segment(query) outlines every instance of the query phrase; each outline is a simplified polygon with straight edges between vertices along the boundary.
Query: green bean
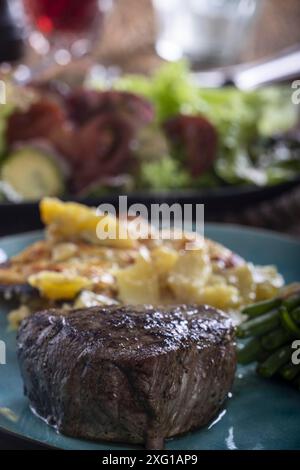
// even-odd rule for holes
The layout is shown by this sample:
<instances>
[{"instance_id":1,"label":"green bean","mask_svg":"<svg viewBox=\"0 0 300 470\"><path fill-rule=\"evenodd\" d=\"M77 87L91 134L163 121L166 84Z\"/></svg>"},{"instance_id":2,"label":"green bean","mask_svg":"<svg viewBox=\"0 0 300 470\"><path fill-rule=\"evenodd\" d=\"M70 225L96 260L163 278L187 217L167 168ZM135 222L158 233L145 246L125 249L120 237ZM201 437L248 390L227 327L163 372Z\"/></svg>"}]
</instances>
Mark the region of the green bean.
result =
<instances>
[{"instance_id":1,"label":"green bean","mask_svg":"<svg viewBox=\"0 0 300 470\"><path fill-rule=\"evenodd\" d=\"M263 348L259 340L260 339L254 338L247 342L247 344L238 348L237 353L238 362L241 364L245 365L255 361L258 360L263 352Z\"/></svg>"},{"instance_id":2,"label":"green bean","mask_svg":"<svg viewBox=\"0 0 300 470\"><path fill-rule=\"evenodd\" d=\"M285 329L291 333L295 337L296 337L300 338L300 328L294 320L294 319L287 309L286 307L282 306L280 309L280 314L281 322Z\"/></svg>"},{"instance_id":3,"label":"green bean","mask_svg":"<svg viewBox=\"0 0 300 470\"><path fill-rule=\"evenodd\" d=\"M293 294L291 295L285 299L283 301L282 305L287 308L288 311L292 311L293 310L297 307L300 306L300 293L296 293L298 294Z\"/></svg>"},{"instance_id":4,"label":"green bean","mask_svg":"<svg viewBox=\"0 0 300 470\"><path fill-rule=\"evenodd\" d=\"M260 302L250 305L246 307L242 310L242 314L248 315L249 317L253 318L261 315L268 312L281 305L282 301L279 297L274 299L268 300Z\"/></svg>"},{"instance_id":5,"label":"green bean","mask_svg":"<svg viewBox=\"0 0 300 470\"><path fill-rule=\"evenodd\" d=\"M283 328L279 328L273 331L272 331L261 338L261 343L264 349L268 351L271 351L276 349L282 346L288 342L291 338L291 334Z\"/></svg>"},{"instance_id":6,"label":"green bean","mask_svg":"<svg viewBox=\"0 0 300 470\"><path fill-rule=\"evenodd\" d=\"M299 365L295 365L291 363L288 363L281 368L279 372L280 372L281 377L285 379L286 380L291 381L295 379L300 372L300 363Z\"/></svg>"},{"instance_id":7,"label":"green bean","mask_svg":"<svg viewBox=\"0 0 300 470\"><path fill-rule=\"evenodd\" d=\"M254 337L261 336L277 328L280 324L279 309L274 309L268 313L253 319L247 321L238 326L237 331L237 337L241 338L245 338L249 337L254 336Z\"/></svg>"},{"instance_id":8,"label":"green bean","mask_svg":"<svg viewBox=\"0 0 300 470\"><path fill-rule=\"evenodd\" d=\"M283 366L290 360L292 352L290 346L285 346L277 350L262 363L258 366L257 370L260 375L266 378L270 378Z\"/></svg>"}]
</instances>

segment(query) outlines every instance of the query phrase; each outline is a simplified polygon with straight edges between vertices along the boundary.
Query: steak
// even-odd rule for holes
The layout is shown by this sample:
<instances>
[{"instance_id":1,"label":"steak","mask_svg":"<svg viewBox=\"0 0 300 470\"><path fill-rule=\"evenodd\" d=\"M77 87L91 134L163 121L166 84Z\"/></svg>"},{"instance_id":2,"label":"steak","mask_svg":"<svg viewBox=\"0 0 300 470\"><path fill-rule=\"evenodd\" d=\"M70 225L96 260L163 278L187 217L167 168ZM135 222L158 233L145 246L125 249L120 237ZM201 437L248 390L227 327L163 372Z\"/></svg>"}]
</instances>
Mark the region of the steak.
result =
<instances>
[{"instance_id":1,"label":"steak","mask_svg":"<svg viewBox=\"0 0 300 470\"><path fill-rule=\"evenodd\" d=\"M129 306L99 307L69 311L49 310L37 313L23 321L18 336L18 357L24 384L25 395L29 398L31 407L37 414L64 434L79 438L145 444L147 448L158 449L163 447L164 439L207 425L218 411L228 394L233 382L236 365L233 325L225 314L206 306L183 306L155 308L150 306L133 307Z\"/></svg>"}]
</instances>

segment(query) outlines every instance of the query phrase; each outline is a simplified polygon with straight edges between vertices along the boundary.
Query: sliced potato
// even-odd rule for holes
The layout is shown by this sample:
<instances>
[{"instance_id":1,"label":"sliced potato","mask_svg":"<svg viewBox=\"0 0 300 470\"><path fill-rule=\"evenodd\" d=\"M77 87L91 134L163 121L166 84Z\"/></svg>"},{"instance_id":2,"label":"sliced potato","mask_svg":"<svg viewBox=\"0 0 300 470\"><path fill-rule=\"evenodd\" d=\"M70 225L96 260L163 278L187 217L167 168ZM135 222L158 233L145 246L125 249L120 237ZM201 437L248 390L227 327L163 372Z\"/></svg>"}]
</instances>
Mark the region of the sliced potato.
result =
<instances>
[{"instance_id":1,"label":"sliced potato","mask_svg":"<svg viewBox=\"0 0 300 470\"><path fill-rule=\"evenodd\" d=\"M76 244L68 242L64 242L66 243L61 243L55 244L52 250L52 257L53 261L58 262L65 261L75 256L78 252L78 247Z\"/></svg>"},{"instance_id":2,"label":"sliced potato","mask_svg":"<svg viewBox=\"0 0 300 470\"><path fill-rule=\"evenodd\" d=\"M219 309L226 310L232 309L238 306L239 302L239 292L236 287L223 284L218 285L210 286L209 285L202 288L198 293L197 298L197 302L201 304L207 304L214 307Z\"/></svg>"},{"instance_id":3,"label":"sliced potato","mask_svg":"<svg viewBox=\"0 0 300 470\"><path fill-rule=\"evenodd\" d=\"M160 299L159 292L159 282L157 273L154 265L151 261L142 256L140 256L133 265L129 267L116 272L117 285L119 294L119 298L123 303L135 305L142 304L158 304Z\"/></svg>"},{"instance_id":4,"label":"sliced potato","mask_svg":"<svg viewBox=\"0 0 300 470\"><path fill-rule=\"evenodd\" d=\"M160 278L164 279L169 273L176 263L178 259L179 255L177 251L167 246L162 245L153 249L151 253L152 258L155 265Z\"/></svg>"},{"instance_id":5,"label":"sliced potato","mask_svg":"<svg viewBox=\"0 0 300 470\"><path fill-rule=\"evenodd\" d=\"M183 252L179 255L178 259L168 277L168 284L171 290L179 302L189 303L198 302L199 294L211 275L211 265L208 254L205 249L195 251L194 250Z\"/></svg>"},{"instance_id":6,"label":"sliced potato","mask_svg":"<svg viewBox=\"0 0 300 470\"><path fill-rule=\"evenodd\" d=\"M74 304L74 308L87 308L99 306L105 306L118 305L119 303L115 300L105 295L99 294L97 294L91 291L85 290L80 293Z\"/></svg>"},{"instance_id":7,"label":"sliced potato","mask_svg":"<svg viewBox=\"0 0 300 470\"><path fill-rule=\"evenodd\" d=\"M130 233L126 226L118 219L112 215L98 215L96 209L72 202L65 203L55 198L44 198L40 204L41 220L48 226L50 233L56 237L69 240L73 238L81 239L96 244L120 248L131 248L136 246L136 240L130 236ZM106 237L107 233L113 234L113 237Z\"/></svg>"},{"instance_id":8,"label":"sliced potato","mask_svg":"<svg viewBox=\"0 0 300 470\"><path fill-rule=\"evenodd\" d=\"M256 287L254 279L253 266L250 264L245 264L234 267L228 270L226 274L226 278L229 284L232 285L238 289L240 298L240 303L250 303L255 301L256 295Z\"/></svg>"},{"instance_id":9,"label":"sliced potato","mask_svg":"<svg viewBox=\"0 0 300 470\"><path fill-rule=\"evenodd\" d=\"M48 271L41 271L37 274L31 275L28 280L29 284L33 287L37 288L42 296L51 300L73 300L79 292L92 286L92 282L86 277L74 275L72 274Z\"/></svg>"}]
</instances>

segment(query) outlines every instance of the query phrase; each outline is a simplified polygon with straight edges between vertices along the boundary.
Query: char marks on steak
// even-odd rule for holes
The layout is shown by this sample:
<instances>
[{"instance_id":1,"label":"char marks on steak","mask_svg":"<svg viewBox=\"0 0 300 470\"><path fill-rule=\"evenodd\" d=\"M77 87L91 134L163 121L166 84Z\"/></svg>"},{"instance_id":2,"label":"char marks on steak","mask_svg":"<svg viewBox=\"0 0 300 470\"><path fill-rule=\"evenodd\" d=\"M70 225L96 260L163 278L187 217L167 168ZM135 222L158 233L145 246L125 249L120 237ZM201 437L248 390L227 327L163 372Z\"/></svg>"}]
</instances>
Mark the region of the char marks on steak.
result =
<instances>
[{"instance_id":1,"label":"char marks on steak","mask_svg":"<svg viewBox=\"0 0 300 470\"><path fill-rule=\"evenodd\" d=\"M156 308L149 306L134 307L128 306L117 307L113 306L76 310L65 313L54 309L38 313L23 321L18 336L18 356L25 387L25 392L35 412L66 435L82 438L144 444L149 448L161 448L165 439L205 425L217 414L232 385L236 364L234 341L234 332L230 319L224 314L210 307L183 306Z\"/></svg>"}]
</instances>

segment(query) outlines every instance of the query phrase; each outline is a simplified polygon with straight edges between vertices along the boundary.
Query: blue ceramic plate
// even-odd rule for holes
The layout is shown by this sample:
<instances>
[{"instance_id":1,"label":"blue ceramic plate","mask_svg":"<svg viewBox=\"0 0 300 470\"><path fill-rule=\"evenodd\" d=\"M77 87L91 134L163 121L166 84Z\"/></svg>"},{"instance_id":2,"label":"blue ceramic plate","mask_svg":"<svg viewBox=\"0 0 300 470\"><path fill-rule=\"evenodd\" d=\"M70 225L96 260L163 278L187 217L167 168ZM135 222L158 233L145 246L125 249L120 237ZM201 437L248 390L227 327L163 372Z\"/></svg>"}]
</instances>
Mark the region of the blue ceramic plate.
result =
<instances>
[{"instance_id":1,"label":"blue ceramic plate","mask_svg":"<svg viewBox=\"0 0 300 470\"><path fill-rule=\"evenodd\" d=\"M300 449L300 392L282 383L264 380L257 377L252 367L238 369L232 395L216 420L204 429L167 442L167 449L193 450L218 449ZM15 334L8 331L6 319L7 307L0 306L0 340L5 341L7 352L7 365L0 365L0 408L9 408L10 415L0 414L0 430L61 449L124 449L128 447L106 443L95 443L69 438L58 434L30 412L27 401L23 396L22 383L18 368L15 351ZM206 235L224 244L252 262L259 264L275 264L283 274L287 282L300 281L300 242L271 233L229 226L207 225ZM0 240L0 247L9 256L19 251L34 241L42 237L42 232L15 236Z\"/></svg>"}]
</instances>

